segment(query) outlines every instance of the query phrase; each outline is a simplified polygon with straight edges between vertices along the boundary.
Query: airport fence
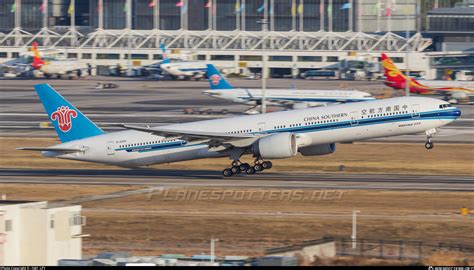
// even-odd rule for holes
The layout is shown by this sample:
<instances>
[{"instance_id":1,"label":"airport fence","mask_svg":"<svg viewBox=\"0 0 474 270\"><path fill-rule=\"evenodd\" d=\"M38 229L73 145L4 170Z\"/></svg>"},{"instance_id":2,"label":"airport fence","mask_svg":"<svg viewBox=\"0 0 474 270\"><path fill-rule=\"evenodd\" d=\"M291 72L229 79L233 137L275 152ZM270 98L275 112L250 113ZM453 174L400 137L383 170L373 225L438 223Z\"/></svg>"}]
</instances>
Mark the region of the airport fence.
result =
<instances>
[{"instance_id":1,"label":"airport fence","mask_svg":"<svg viewBox=\"0 0 474 270\"><path fill-rule=\"evenodd\" d=\"M422 241L402 240L369 239L365 238L361 238L354 241L350 238L334 238L336 245L336 253L340 256L356 256L377 258L386 259L395 259L399 260L406 259L410 259L419 260L430 256L437 252L446 251L452 251L470 254L474 254L474 246L470 245L447 243L434 243Z\"/></svg>"}]
</instances>

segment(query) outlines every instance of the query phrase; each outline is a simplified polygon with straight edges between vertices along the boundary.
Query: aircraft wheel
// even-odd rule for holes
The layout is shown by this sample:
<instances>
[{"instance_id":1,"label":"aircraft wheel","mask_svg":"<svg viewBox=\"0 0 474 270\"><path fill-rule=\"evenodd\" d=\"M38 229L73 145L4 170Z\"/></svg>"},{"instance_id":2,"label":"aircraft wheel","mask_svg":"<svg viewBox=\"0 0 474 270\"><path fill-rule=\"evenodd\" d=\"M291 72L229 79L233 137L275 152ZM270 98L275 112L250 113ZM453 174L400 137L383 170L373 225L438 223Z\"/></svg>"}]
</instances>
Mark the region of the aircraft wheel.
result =
<instances>
[{"instance_id":1,"label":"aircraft wheel","mask_svg":"<svg viewBox=\"0 0 474 270\"><path fill-rule=\"evenodd\" d=\"M256 171L255 170L253 167L249 167L246 171L246 174L255 174Z\"/></svg>"},{"instance_id":2,"label":"aircraft wheel","mask_svg":"<svg viewBox=\"0 0 474 270\"><path fill-rule=\"evenodd\" d=\"M429 150L433 148L434 146L435 145L431 142L429 141L425 143L425 148Z\"/></svg>"},{"instance_id":3,"label":"aircraft wheel","mask_svg":"<svg viewBox=\"0 0 474 270\"><path fill-rule=\"evenodd\" d=\"M259 171L263 171L264 169L262 165L263 164L255 164L253 168L254 168L254 170L258 172Z\"/></svg>"},{"instance_id":4,"label":"aircraft wheel","mask_svg":"<svg viewBox=\"0 0 474 270\"><path fill-rule=\"evenodd\" d=\"M222 173L223 173L223 176L227 177L231 177L233 174L232 170L227 168L225 169L224 169Z\"/></svg>"},{"instance_id":5,"label":"aircraft wheel","mask_svg":"<svg viewBox=\"0 0 474 270\"><path fill-rule=\"evenodd\" d=\"M233 174L236 174L240 173L240 170L239 166L234 166L230 169Z\"/></svg>"},{"instance_id":6,"label":"aircraft wheel","mask_svg":"<svg viewBox=\"0 0 474 270\"><path fill-rule=\"evenodd\" d=\"M271 169L272 167L272 162L270 161L265 161L262 163L263 169Z\"/></svg>"},{"instance_id":7,"label":"aircraft wheel","mask_svg":"<svg viewBox=\"0 0 474 270\"><path fill-rule=\"evenodd\" d=\"M251 166L247 163L241 163L243 164L239 164L241 165L239 166L241 171L245 171Z\"/></svg>"}]
</instances>

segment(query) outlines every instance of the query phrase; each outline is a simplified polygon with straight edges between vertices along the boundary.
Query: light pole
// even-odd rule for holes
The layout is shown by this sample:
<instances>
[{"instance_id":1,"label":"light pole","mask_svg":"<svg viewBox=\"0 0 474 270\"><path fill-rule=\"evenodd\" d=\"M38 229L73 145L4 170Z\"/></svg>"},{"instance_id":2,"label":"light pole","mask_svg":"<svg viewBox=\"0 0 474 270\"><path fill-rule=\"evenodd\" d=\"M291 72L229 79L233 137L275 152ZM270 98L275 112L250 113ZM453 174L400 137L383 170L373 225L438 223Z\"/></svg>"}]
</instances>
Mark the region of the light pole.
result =
<instances>
[{"instance_id":1,"label":"light pole","mask_svg":"<svg viewBox=\"0 0 474 270\"><path fill-rule=\"evenodd\" d=\"M360 212L359 210L353 210L352 217L352 233L351 237L352 241L352 248L355 249L357 245L356 246L357 234L357 213L361 213Z\"/></svg>"},{"instance_id":2,"label":"light pole","mask_svg":"<svg viewBox=\"0 0 474 270\"><path fill-rule=\"evenodd\" d=\"M261 110L262 114L266 113L266 91L267 85L266 87L267 69L266 57L265 48L265 39L263 39L262 44L262 89L261 106ZM269 23L267 19L263 19L261 20L257 20L257 23L262 25L262 31L265 33L267 30L267 26Z\"/></svg>"},{"instance_id":3,"label":"light pole","mask_svg":"<svg viewBox=\"0 0 474 270\"><path fill-rule=\"evenodd\" d=\"M220 240L218 239L211 238L210 243L210 262L213 263L215 262L215 242L217 242Z\"/></svg>"},{"instance_id":4,"label":"light pole","mask_svg":"<svg viewBox=\"0 0 474 270\"><path fill-rule=\"evenodd\" d=\"M407 24L406 32L406 72L405 77L406 75L405 88L405 92L406 96L409 96L410 94L410 86L409 67L409 51L410 53L409 44L409 24L408 26ZM408 15L408 13L406 20L408 25Z\"/></svg>"}]
</instances>

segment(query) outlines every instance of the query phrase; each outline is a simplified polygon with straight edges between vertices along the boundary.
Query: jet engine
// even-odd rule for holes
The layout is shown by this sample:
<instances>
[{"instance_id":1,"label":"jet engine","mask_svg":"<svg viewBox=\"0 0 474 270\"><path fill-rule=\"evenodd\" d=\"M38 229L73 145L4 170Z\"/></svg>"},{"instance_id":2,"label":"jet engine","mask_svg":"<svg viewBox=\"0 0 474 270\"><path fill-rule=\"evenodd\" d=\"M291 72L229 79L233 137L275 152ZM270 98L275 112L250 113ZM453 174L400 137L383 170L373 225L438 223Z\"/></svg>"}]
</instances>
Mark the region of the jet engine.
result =
<instances>
[{"instance_id":1,"label":"jet engine","mask_svg":"<svg viewBox=\"0 0 474 270\"><path fill-rule=\"evenodd\" d=\"M465 92L459 91L455 92L454 91L451 95L451 97L452 99L461 100L468 98L468 96Z\"/></svg>"},{"instance_id":2,"label":"jet engine","mask_svg":"<svg viewBox=\"0 0 474 270\"><path fill-rule=\"evenodd\" d=\"M314 156L331 154L335 152L336 148L335 142L330 144L315 145L301 148L300 147L299 152L304 156Z\"/></svg>"},{"instance_id":3,"label":"jet engine","mask_svg":"<svg viewBox=\"0 0 474 270\"><path fill-rule=\"evenodd\" d=\"M298 151L298 147L296 142L296 138L295 134L289 133L280 133L278 134L271 135L262 138L257 141L253 144L251 148L251 152L256 156L260 156L264 159L279 159L292 157L296 155Z\"/></svg>"}]
</instances>

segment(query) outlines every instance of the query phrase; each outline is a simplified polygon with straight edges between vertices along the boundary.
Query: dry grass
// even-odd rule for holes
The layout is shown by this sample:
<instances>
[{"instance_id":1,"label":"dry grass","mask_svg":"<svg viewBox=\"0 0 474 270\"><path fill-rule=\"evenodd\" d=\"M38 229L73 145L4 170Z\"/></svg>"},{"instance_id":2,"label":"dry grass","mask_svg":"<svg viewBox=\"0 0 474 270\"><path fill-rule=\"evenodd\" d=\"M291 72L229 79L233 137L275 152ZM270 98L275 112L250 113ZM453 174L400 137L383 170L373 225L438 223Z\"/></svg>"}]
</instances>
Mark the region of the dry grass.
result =
<instances>
[{"instance_id":1,"label":"dry grass","mask_svg":"<svg viewBox=\"0 0 474 270\"><path fill-rule=\"evenodd\" d=\"M313 172L331 172L338 171L340 165L345 165L346 172L365 173L400 173L423 174L453 174L474 175L474 145L470 144L463 145L451 144L437 144L433 150L427 151L422 144L400 144L358 143L356 144L339 144L336 153L331 155L311 157L298 156L292 159L274 160L274 171ZM42 157L40 153L35 152L14 150L18 147L39 146L50 146L58 143L56 139L44 138L11 138L3 137L0 142L3 150L0 154L0 167L7 168L73 168L104 169L117 168L104 165L46 158ZM192 161L157 165L152 168L169 169L206 169L213 170L227 166L230 161L226 158L219 159Z\"/></svg>"},{"instance_id":2,"label":"dry grass","mask_svg":"<svg viewBox=\"0 0 474 270\"><path fill-rule=\"evenodd\" d=\"M118 192L121 191L141 188L138 186L116 186L94 185L75 185L39 184L0 184L0 194L6 194L8 200L29 200L46 201L65 200L73 198Z\"/></svg>"},{"instance_id":3,"label":"dry grass","mask_svg":"<svg viewBox=\"0 0 474 270\"><path fill-rule=\"evenodd\" d=\"M352 209L360 210L358 221L358 237L363 238L400 240L405 239L474 245L474 238L471 233L474 229L473 217L459 216L459 209L464 206L474 209L474 194L467 192L363 191L356 190L346 191L342 194L336 191L320 197L321 191L308 189L290 191L298 192L305 198L316 198L312 200L292 200L287 196L278 196L291 190L238 188L216 189L194 188L192 189L172 189L167 193L161 192L83 203L83 213L87 218L87 226L83 228L85 234L91 234L90 238L85 238L83 244L85 255L93 255L105 251L123 251L138 255L153 255L167 253L182 253L190 255L208 252L210 237L220 238L217 249L219 255L228 255L233 254L254 256L263 254L265 249L299 243L306 240L315 239L328 235L351 236L351 217ZM120 187L63 185L38 185L0 184L0 190L8 195L10 199L34 200L61 200L90 195L104 194L123 190L143 188L139 186ZM229 195L217 200L194 197L182 197L183 192L211 191L227 192L231 191L235 194L266 191L268 196L263 199ZM319 263L340 265L351 264L373 265L383 263L379 260L337 258L323 261ZM398 261L384 261L383 264L406 264ZM269 197L270 192L276 192L277 196ZM464 263L462 256L457 262Z\"/></svg>"},{"instance_id":4,"label":"dry grass","mask_svg":"<svg viewBox=\"0 0 474 270\"><path fill-rule=\"evenodd\" d=\"M358 225L358 235L362 238L399 240L408 239L447 243L474 244L474 237L470 234L474 229L472 218L459 215L459 209L463 206L474 207L474 197L473 193L369 191L346 191L340 200L336 199L309 201L267 200L260 201L232 199L218 200L173 200L178 193L182 194L183 190L174 190L167 194L130 196L124 198L84 203L85 214L88 218L88 226L83 229L92 236L84 242L85 253L92 254L100 250L130 251L135 254L148 255L160 253L177 253L194 254L208 251L208 239L215 237L220 238L218 250L221 255L235 254L250 255L263 254L264 249L299 243L306 240L315 239L328 235L350 236L352 208L360 210ZM306 194L311 194L313 190L305 190ZM240 189L231 189L235 191L243 191Z\"/></svg>"}]
</instances>

